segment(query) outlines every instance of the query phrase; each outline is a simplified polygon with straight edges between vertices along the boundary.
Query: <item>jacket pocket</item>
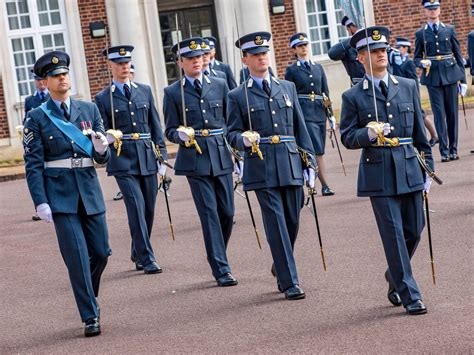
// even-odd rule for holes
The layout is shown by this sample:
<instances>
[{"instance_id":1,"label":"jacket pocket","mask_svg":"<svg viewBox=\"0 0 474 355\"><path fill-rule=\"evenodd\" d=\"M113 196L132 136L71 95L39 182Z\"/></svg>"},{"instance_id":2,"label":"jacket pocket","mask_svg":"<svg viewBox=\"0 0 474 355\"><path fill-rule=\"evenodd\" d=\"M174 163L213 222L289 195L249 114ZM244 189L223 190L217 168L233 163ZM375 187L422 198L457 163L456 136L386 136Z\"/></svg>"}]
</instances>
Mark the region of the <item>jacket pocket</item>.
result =
<instances>
[{"instance_id":1,"label":"jacket pocket","mask_svg":"<svg viewBox=\"0 0 474 355\"><path fill-rule=\"evenodd\" d=\"M252 129L255 130L263 129L267 123L269 126L268 118L265 114L266 112L264 103L261 102L249 103L249 109L245 108L244 115L245 118L244 123L248 124L248 114L250 110L250 114L252 121Z\"/></svg>"},{"instance_id":2,"label":"jacket pocket","mask_svg":"<svg viewBox=\"0 0 474 355\"><path fill-rule=\"evenodd\" d=\"M398 109L400 116L401 121L403 126L406 127L413 127L414 123L414 108L413 103L398 103Z\"/></svg>"},{"instance_id":3,"label":"jacket pocket","mask_svg":"<svg viewBox=\"0 0 474 355\"><path fill-rule=\"evenodd\" d=\"M383 189L384 185L384 171L383 152L383 148L374 148L369 150L364 149L361 156L360 166L358 178L358 187L359 191L379 191Z\"/></svg>"},{"instance_id":4,"label":"jacket pocket","mask_svg":"<svg viewBox=\"0 0 474 355\"><path fill-rule=\"evenodd\" d=\"M148 115L149 103L147 102L137 102L135 105L135 110L136 120L140 123L148 124Z\"/></svg>"},{"instance_id":5,"label":"jacket pocket","mask_svg":"<svg viewBox=\"0 0 474 355\"><path fill-rule=\"evenodd\" d=\"M286 144L287 148L290 162L290 164L292 171L292 175L294 179L303 179L303 166L302 162L301 157L296 147L296 143L288 143Z\"/></svg>"},{"instance_id":6,"label":"jacket pocket","mask_svg":"<svg viewBox=\"0 0 474 355\"><path fill-rule=\"evenodd\" d=\"M250 150L245 151L244 169L243 180L245 184L249 184L263 182L266 180L266 169L265 154L262 149L262 153L264 158L262 161L256 153L252 154Z\"/></svg>"}]
</instances>

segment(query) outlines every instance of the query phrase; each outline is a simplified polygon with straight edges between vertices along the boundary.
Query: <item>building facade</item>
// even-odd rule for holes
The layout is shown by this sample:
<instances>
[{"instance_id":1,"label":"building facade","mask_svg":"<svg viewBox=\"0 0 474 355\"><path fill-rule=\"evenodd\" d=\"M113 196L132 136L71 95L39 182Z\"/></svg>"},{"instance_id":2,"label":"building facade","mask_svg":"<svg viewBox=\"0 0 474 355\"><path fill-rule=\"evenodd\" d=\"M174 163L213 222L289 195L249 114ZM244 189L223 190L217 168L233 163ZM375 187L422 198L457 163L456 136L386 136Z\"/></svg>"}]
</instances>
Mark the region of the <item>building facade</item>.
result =
<instances>
[{"instance_id":1,"label":"building facade","mask_svg":"<svg viewBox=\"0 0 474 355\"><path fill-rule=\"evenodd\" d=\"M34 92L34 81L29 72L36 58L50 50L66 50L71 56L72 93L77 99L90 100L110 81L105 58L100 52L109 44L129 44L135 46L133 61L136 68L136 80L152 86L160 113L164 87L176 80L178 74L170 49L176 41L178 31L180 38L212 35L218 39L218 56L238 73L241 66L239 53L233 45L239 34L262 30L270 31L273 35L271 62L279 77L283 77L287 65L293 61L292 54L288 46L288 39L296 31L306 32L310 36L313 59L325 66L333 101L337 106L340 102L341 93L349 87L349 80L341 64L328 60L327 53L329 47L347 36L347 31L339 24L343 14L340 0L81 0L0 0L0 27L5 35L0 37L0 44L3 49L0 55L0 161L22 156L22 149L15 127L23 122L23 105L25 97ZM420 0L364 0L363 4L368 25L376 23L391 28L393 37L404 36L414 41L414 34L424 21ZM466 53L466 35L474 26L474 22L470 14L470 0L451 0L442 4L442 22L454 24L465 55Z\"/></svg>"}]
</instances>

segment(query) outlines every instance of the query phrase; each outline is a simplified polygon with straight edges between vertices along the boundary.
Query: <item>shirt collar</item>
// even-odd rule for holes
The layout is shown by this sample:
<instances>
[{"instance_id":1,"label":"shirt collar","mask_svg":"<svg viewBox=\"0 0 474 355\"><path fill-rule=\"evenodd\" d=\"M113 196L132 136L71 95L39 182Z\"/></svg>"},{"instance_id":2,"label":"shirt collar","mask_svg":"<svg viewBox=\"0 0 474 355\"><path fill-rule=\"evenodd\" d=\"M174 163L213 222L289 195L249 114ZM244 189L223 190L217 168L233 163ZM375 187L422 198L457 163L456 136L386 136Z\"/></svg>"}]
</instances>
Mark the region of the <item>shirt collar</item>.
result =
<instances>
[{"instance_id":1,"label":"shirt collar","mask_svg":"<svg viewBox=\"0 0 474 355\"><path fill-rule=\"evenodd\" d=\"M64 102L65 102L68 110L69 115L71 112L71 100L69 96ZM55 104L59 109L62 113L62 110L61 105L63 101L59 101L59 100L52 99Z\"/></svg>"},{"instance_id":2,"label":"shirt collar","mask_svg":"<svg viewBox=\"0 0 474 355\"><path fill-rule=\"evenodd\" d=\"M196 78L188 77L190 76L185 75L185 78L189 81L192 86L194 86L194 82L196 79L200 79L199 80L202 86L203 82L203 76L202 71L200 75L200 76Z\"/></svg>"},{"instance_id":3,"label":"shirt collar","mask_svg":"<svg viewBox=\"0 0 474 355\"><path fill-rule=\"evenodd\" d=\"M430 28L433 29L433 24L435 23L431 22L427 21L429 22L427 22ZM439 21L435 22L438 28L439 31L440 27L440 21L438 20Z\"/></svg>"},{"instance_id":4,"label":"shirt collar","mask_svg":"<svg viewBox=\"0 0 474 355\"><path fill-rule=\"evenodd\" d=\"M210 61L210 65L212 68L215 64L215 59L211 59Z\"/></svg>"},{"instance_id":5,"label":"shirt collar","mask_svg":"<svg viewBox=\"0 0 474 355\"><path fill-rule=\"evenodd\" d=\"M113 80L113 84L119 89L122 94L125 94L124 89L124 85L127 84L129 88L131 88L131 84L129 79L127 79L127 81L123 83L121 83L117 81Z\"/></svg>"},{"instance_id":6,"label":"shirt collar","mask_svg":"<svg viewBox=\"0 0 474 355\"><path fill-rule=\"evenodd\" d=\"M308 60L303 59L299 58L298 57L298 62L299 60L300 64L304 66L306 62L307 63L311 65L310 61Z\"/></svg>"},{"instance_id":7,"label":"shirt collar","mask_svg":"<svg viewBox=\"0 0 474 355\"><path fill-rule=\"evenodd\" d=\"M380 90L379 84L380 86L380 81L384 81L388 88L388 80L389 76L388 71L387 72L383 78L381 79L377 78L373 78L374 86L378 89ZM372 80L372 77L370 75L366 74L366 77L370 80Z\"/></svg>"},{"instance_id":8,"label":"shirt collar","mask_svg":"<svg viewBox=\"0 0 474 355\"><path fill-rule=\"evenodd\" d=\"M250 76L253 80L253 81L257 82L257 83L263 90L263 80L266 79L269 84L270 89L272 84L271 81L270 74L268 73L266 77L262 78L253 76L251 74Z\"/></svg>"},{"instance_id":9,"label":"shirt collar","mask_svg":"<svg viewBox=\"0 0 474 355\"><path fill-rule=\"evenodd\" d=\"M39 98L42 92L46 97L49 93L49 92L47 88L44 90L38 90L37 89L36 94Z\"/></svg>"}]
</instances>

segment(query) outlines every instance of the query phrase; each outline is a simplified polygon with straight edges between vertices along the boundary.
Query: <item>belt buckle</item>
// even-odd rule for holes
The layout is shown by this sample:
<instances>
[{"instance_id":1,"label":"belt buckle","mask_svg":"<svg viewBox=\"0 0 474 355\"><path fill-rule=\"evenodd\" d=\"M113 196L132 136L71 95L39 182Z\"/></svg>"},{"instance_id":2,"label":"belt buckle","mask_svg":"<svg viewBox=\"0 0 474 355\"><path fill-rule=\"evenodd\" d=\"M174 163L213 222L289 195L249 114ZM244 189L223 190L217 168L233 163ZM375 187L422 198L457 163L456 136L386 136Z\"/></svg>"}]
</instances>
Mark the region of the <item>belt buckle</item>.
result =
<instances>
[{"instance_id":1,"label":"belt buckle","mask_svg":"<svg viewBox=\"0 0 474 355\"><path fill-rule=\"evenodd\" d=\"M78 168L82 167L83 163L83 159L82 157L80 158L71 158L71 168Z\"/></svg>"},{"instance_id":2,"label":"belt buckle","mask_svg":"<svg viewBox=\"0 0 474 355\"><path fill-rule=\"evenodd\" d=\"M315 101L316 95L315 93L312 93L308 95L310 100L313 101Z\"/></svg>"},{"instance_id":3,"label":"belt buckle","mask_svg":"<svg viewBox=\"0 0 474 355\"><path fill-rule=\"evenodd\" d=\"M205 129L201 130L201 135L204 137L206 137L210 135L210 131L208 129Z\"/></svg>"},{"instance_id":4,"label":"belt buckle","mask_svg":"<svg viewBox=\"0 0 474 355\"><path fill-rule=\"evenodd\" d=\"M280 136L276 135L275 135L271 137L271 142L272 144L276 144L280 143Z\"/></svg>"},{"instance_id":5,"label":"belt buckle","mask_svg":"<svg viewBox=\"0 0 474 355\"><path fill-rule=\"evenodd\" d=\"M435 59L438 61L442 60L442 56L441 55L437 55L436 54Z\"/></svg>"},{"instance_id":6,"label":"belt buckle","mask_svg":"<svg viewBox=\"0 0 474 355\"><path fill-rule=\"evenodd\" d=\"M131 135L131 139L134 140L139 140L140 138L140 133L132 133Z\"/></svg>"}]
</instances>

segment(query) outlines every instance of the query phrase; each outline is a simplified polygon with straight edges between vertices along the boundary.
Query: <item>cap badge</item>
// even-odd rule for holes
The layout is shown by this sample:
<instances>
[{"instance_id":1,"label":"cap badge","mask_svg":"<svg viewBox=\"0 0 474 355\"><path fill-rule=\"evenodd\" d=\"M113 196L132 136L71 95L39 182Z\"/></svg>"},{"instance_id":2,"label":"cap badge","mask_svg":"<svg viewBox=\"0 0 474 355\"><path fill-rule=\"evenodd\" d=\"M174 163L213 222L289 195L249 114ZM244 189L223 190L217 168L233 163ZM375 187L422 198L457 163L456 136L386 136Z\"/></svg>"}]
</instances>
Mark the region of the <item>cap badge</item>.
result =
<instances>
[{"instance_id":1,"label":"cap badge","mask_svg":"<svg viewBox=\"0 0 474 355\"><path fill-rule=\"evenodd\" d=\"M196 50L198 46L196 42L194 40L189 43L189 48L192 50Z\"/></svg>"},{"instance_id":2,"label":"cap badge","mask_svg":"<svg viewBox=\"0 0 474 355\"><path fill-rule=\"evenodd\" d=\"M371 37L374 41L379 41L381 39L381 35L379 30L373 30Z\"/></svg>"},{"instance_id":3,"label":"cap badge","mask_svg":"<svg viewBox=\"0 0 474 355\"><path fill-rule=\"evenodd\" d=\"M59 61L58 57L54 56L51 58L51 62L54 64L58 64L59 62Z\"/></svg>"},{"instance_id":4,"label":"cap badge","mask_svg":"<svg viewBox=\"0 0 474 355\"><path fill-rule=\"evenodd\" d=\"M262 45L264 42L261 36L256 36L254 42L257 45Z\"/></svg>"},{"instance_id":5,"label":"cap badge","mask_svg":"<svg viewBox=\"0 0 474 355\"><path fill-rule=\"evenodd\" d=\"M201 42L201 47L202 49L206 49L207 47L206 43L204 41L202 44Z\"/></svg>"},{"instance_id":6,"label":"cap badge","mask_svg":"<svg viewBox=\"0 0 474 355\"><path fill-rule=\"evenodd\" d=\"M120 56L124 56L126 55L126 51L125 48L120 48L119 50L119 54Z\"/></svg>"},{"instance_id":7,"label":"cap badge","mask_svg":"<svg viewBox=\"0 0 474 355\"><path fill-rule=\"evenodd\" d=\"M305 39L303 35L300 34L298 39L301 41L303 41Z\"/></svg>"}]
</instances>

